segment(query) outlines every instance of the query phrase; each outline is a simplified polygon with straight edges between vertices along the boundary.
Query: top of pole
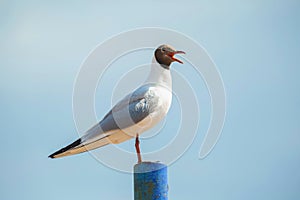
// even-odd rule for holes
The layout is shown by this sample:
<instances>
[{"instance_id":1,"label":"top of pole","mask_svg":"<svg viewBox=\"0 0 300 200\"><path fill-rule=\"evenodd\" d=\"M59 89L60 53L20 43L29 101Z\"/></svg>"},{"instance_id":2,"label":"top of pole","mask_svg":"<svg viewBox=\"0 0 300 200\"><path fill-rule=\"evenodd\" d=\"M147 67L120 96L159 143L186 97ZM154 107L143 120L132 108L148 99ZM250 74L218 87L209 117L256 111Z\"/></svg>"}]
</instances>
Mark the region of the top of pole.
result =
<instances>
[{"instance_id":1,"label":"top of pole","mask_svg":"<svg viewBox=\"0 0 300 200\"><path fill-rule=\"evenodd\" d=\"M159 170L163 168L167 168L168 167L164 164L157 162L143 161L145 162L138 163L134 165L134 173L143 173L155 171Z\"/></svg>"}]
</instances>

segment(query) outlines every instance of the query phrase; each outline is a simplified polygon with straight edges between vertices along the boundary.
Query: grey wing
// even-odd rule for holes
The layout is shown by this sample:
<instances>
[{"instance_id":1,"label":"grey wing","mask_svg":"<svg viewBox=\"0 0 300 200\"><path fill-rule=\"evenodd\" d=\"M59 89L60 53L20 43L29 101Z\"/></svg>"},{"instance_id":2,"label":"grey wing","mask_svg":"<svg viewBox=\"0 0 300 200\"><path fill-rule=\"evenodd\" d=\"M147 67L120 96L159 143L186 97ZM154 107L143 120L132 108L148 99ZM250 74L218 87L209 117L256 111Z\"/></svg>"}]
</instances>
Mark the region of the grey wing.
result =
<instances>
[{"instance_id":1,"label":"grey wing","mask_svg":"<svg viewBox=\"0 0 300 200\"><path fill-rule=\"evenodd\" d=\"M131 126L146 118L150 114L154 111L157 106L159 98L157 95L153 84L149 84L142 86L136 90L132 93L128 95L113 107L111 111L107 114L99 124L104 132L119 129L123 129Z\"/></svg>"},{"instance_id":2,"label":"grey wing","mask_svg":"<svg viewBox=\"0 0 300 200\"><path fill-rule=\"evenodd\" d=\"M100 147L106 145L110 143L119 143L128 139L130 139L130 136L123 134L117 134L123 132L118 130L120 130L131 126L146 118L150 114L156 110L159 100L159 96L156 94L154 85L150 84L141 87L136 90L131 94L128 95L122 100L114 106L112 110L97 124L87 131L85 135L71 144L57 151L48 157L54 158L76 154L80 153Z\"/></svg>"}]
</instances>

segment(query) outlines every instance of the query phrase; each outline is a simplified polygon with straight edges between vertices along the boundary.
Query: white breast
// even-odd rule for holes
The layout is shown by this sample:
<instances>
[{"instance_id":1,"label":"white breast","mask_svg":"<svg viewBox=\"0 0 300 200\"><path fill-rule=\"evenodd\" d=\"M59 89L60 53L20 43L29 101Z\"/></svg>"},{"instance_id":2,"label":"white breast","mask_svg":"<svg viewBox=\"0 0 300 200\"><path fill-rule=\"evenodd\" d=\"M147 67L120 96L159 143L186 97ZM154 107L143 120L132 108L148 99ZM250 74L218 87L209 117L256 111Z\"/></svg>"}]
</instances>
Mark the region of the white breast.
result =
<instances>
[{"instance_id":1,"label":"white breast","mask_svg":"<svg viewBox=\"0 0 300 200\"><path fill-rule=\"evenodd\" d=\"M155 58L153 58L150 72L147 79L146 78L145 84L152 83L156 85L148 89L153 91L158 98L159 99L156 107L154 111L149 114L146 118L140 121L136 124L132 126L126 128L119 132L121 132L129 137L136 137L136 134L141 134L146 131L153 127L165 117L168 112L171 105L172 99L172 80L170 70L164 68L157 63ZM124 139L120 139L116 140L116 144L120 142ZM144 106L142 105L136 105L139 106ZM146 102L141 102L142 104Z\"/></svg>"}]
</instances>

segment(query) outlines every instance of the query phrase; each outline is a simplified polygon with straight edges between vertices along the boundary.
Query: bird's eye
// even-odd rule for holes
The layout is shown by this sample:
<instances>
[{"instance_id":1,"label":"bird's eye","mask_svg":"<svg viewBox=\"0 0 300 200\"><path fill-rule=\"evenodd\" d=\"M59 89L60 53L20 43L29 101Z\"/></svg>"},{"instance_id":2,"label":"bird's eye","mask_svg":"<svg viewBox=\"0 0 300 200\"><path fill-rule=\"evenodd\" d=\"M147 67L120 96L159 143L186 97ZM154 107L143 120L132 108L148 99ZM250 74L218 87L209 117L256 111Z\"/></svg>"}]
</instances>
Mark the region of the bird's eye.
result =
<instances>
[{"instance_id":1,"label":"bird's eye","mask_svg":"<svg viewBox=\"0 0 300 200\"><path fill-rule=\"evenodd\" d=\"M163 53L165 50L163 47L162 49Z\"/></svg>"}]
</instances>

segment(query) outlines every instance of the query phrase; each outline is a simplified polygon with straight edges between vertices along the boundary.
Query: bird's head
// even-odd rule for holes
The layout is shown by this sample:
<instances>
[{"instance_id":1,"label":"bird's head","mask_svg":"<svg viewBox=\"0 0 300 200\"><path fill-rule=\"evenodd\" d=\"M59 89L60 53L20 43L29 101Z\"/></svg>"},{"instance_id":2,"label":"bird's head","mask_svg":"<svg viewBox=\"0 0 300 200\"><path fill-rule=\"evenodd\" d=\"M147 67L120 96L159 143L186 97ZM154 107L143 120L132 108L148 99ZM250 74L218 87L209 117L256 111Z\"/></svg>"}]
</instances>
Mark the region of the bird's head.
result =
<instances>
[{"instance_id":1,"label":"bird's head","mask_svg":"<svg viewBox=\"0 0 300 200\"><path fill-rule=\"evenodd\" d=\"M185 54L185 52L181 51L177 51L172 47L169 45L161 45L156 49L154 54L155 56L156 61L164 67L164 68L169 69L171 64L171 63L175 61L180 63L182 64L184 63L180 60L174 57L175 54Z\"/></svg>"}]
</instances>

